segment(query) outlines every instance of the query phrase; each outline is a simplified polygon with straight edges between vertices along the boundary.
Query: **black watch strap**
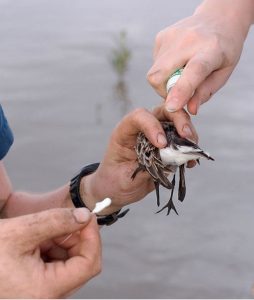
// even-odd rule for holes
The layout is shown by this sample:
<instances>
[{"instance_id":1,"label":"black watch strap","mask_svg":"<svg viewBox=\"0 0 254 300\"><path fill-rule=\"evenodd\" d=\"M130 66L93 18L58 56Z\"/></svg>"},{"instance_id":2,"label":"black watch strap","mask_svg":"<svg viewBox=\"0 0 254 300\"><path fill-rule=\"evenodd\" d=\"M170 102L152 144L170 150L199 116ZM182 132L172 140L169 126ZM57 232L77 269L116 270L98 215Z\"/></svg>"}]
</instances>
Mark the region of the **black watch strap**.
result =
<instances>
[{"instance_id":1,"label":"black watch strap","mask_svg":"<svg viewBox=\"0 0 254 300\"><path fill-rule=\"evenodd\" d=\"M129 211L129 209L127 209L122 212L119 210L109 215L105 216L97 216L97 221L98 225L106 225L108 226L113 224L114 223L120 218L124 217Z\"/></svg>"},{"instance_id":2,"label":"black watch strap","mask_svg":"<svg viewBox=\"0 0 254 300\"><path fill-rule=\"evenodd\" d=\"M88 165L81 169L79 173L71 179L69 192L73 203L76 208L82 207L86 207L87 208L80 195L80 184L81 180L83 177L92 173L99 167L99 163L95 163ZM124 217L130 209L127 209L122 212L119 210L109 215L105 216L97 216L97 223L100 225L110 225L114 223L120 218Z\"/></svg>"},{"instance_id":3,"label":"black watch strap","mask_svg":"<svg viewBox=\"0 0 254 300\"><path fill-rule=\"evenodd\" d=\"M86 166L79 171L77 175L72 178L70 184L70 190L69 190L71 198L73 203L76 208L82 207L86 207L86 206L82 200L82 199L80 195L80 183L82 178L96 171L99 166L99 163L94 163L87 166Z\"/></svg>"}]
</instances>

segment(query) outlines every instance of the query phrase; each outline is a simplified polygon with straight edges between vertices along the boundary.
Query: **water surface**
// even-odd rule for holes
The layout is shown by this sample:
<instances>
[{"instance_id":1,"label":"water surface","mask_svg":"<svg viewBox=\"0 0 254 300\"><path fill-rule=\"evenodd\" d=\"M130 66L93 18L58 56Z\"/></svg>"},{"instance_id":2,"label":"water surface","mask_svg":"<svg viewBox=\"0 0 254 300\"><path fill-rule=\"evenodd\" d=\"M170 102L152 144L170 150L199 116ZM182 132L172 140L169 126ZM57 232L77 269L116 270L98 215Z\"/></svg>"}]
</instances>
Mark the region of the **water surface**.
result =
<instances>
[{"instance_id":1,"label":"water surface","mask_svg":"<svg viewBox=\"0 0 254 300\"><path fill-rule=\"evenodd\" d=\"M6 160L6 166L16 189L20 189L41 192L56 188L68 181L81 166L101 159L111 130L122 117L124 109L130 110L136 107L152 107L159 103L160 99L146 82L145 75L152 62L152 52L154 37L159 30L192 13L200 1L132 0L83 1L59 0L39 0L5 1L0 2L0 97L15 134L15 144ZM103 272L73 296L84 298L251 298L251 287L254 281L254 236L253 169L254 91L253 60L254 59L253 30L249 35L240 63L225 88L215 95L213 101L201 108L199 116L194 118L194 122L200 134L200 145L209 151L216 159L215 163L203 161L201 166L187 172L187 195L183 204L176 203L180 216L172 214L168 217L163 214L155 215L156 208L155 195L151 194L143 201L132 206L129 215L113 226L102 230L103 246ZM131 105L123 109L122 103L115 97L114 90L118 78L109 65L109 58L114 42L113 36L123 29L128 32L128 44L132 52L132 58L126 78ZM161 197L167 199L168 193L164 190Z\"/></svg>"}]
</instances>

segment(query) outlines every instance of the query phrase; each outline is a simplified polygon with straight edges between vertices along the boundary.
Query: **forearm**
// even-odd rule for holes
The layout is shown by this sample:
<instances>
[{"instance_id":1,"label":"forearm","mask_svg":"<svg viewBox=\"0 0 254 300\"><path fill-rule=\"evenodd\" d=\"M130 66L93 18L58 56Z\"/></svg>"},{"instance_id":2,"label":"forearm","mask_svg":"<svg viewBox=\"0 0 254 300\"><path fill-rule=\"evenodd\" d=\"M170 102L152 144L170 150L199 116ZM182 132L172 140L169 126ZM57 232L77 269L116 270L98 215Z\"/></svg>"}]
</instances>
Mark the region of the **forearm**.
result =
<instances>
[{"instance_id":1,"label":"forearm","mask_svg":"<svg viewBox=\"0 0 254 300\"><path fill-rule=\"evenodd\" d=\"M0 217L4 218L8 218L27 214L34 213L53 208L59 208L74 207L70 196L69 189L69 183L61 187L56 190L46 193L40 194L35 194L21 191L13 192L9 191L8 196L3 203L2 208L0 212ZM80 189L80 193L82 200L89 209L92 210L97 202L103 200L97 194L94 179L94 174L90 175L85 177L84 176L81 182ZM108 214L122 208L114 205L110 205L112 206L104 211L103 210L103 214ZM104 199L107 195L103 195Z\"/></svg>"},{"instance_id":2,"label":"forearm","mask_svg":"<svg viewBox=\"0 0 254 300\"><path fill-rule=\"evenodd\" d=\"M9 178L5 169L2 161L0 161L0 217L7 218L25 214L33 213L52 208L65 207L73 207L72 201L71 201L69 193L69 184L66 185L54 191L42 194L35 194L24 192L17 192L13 191L10 179Z\"/></svg>"},{"instance_id":3,"label":"forearm","mask_svg":"<svg viewBox=\"0 0 254 300\"><path fill-rule=\"evenodd\" d=\"M34 213L37 212L53 208L59 208L74 207L71 201L69 193L69 185L67 184L54 191L42 194L34 194L20 191L11 193L8 198L4 206L1 211L1 218L8 218L26 214Z\"/></svg>"},{"instance_id":4,"label":"forearm","mask_svg":"<svg viewBox=\"0 0 254 300\"><path fill-rule=\"evenodd\" d=\"M254 23L254 0L204 0L201 4L196 10L194 14L196 15L200 14L204 14L208 16L212 16L221 17L227 19L231 23L237 23L237 25L241 27L244 36L246 37L250 26Z\"/></svg>"}]
</instances>

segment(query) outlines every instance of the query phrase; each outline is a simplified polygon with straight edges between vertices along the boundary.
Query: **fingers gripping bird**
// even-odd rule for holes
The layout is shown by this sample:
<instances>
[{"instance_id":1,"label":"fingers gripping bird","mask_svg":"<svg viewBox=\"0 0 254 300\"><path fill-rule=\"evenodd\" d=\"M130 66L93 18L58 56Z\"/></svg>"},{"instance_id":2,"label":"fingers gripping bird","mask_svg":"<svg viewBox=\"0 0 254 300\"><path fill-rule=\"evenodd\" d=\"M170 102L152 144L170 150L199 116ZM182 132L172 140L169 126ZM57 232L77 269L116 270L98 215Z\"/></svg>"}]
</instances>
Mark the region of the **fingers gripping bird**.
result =
<instances>
[{"instance_id":1,"label":"fingers gripping bird","mask_svg":"<svg viewBox=\"0 0 254 300\"><path fill-rule=\"evenodd\" d=\"M135 149L137 154L138 166L132 175L133 180L140 171L147 171L152 177L154 181L156 191L157 205L160 206L159 184L172 191L168 203L161 208L157 213L167 208L167 215L169 214L172 208L177 215L178 213L173 202L173 197L175 185L175 175L178 168L179 170L178 200L182 202L184 200L186 192L185 175L185 164L191 160L195 160L199 163L199 158L205 158L209 160L214 160L208 153L204 151L195 143L185 138L180 137L175 128L172 122L161 122L166 135L167 142L167 146L162 149L157 148L149 142L143 133L138 133L137 142ZM168 178L169 174L173 174L173 178L171 182Z\"/></svg>"}]
</instances>

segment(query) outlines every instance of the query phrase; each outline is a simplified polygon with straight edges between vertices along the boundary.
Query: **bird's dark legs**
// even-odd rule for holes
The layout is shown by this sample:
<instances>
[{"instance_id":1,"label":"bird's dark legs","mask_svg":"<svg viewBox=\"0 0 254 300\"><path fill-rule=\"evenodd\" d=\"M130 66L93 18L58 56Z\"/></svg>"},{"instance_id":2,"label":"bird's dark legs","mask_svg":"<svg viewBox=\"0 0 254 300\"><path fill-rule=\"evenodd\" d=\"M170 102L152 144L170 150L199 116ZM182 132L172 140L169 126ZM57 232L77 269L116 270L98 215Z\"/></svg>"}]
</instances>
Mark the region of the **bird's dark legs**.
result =
<instances>
[{"instance_id":1,"label":"bird's dark legs","mask_svg":"<svg viewBox=\"0 0 254 300\"><path fill-rule=\"evenodd\" d=\"M158 208L160 206L160 202L159 187L159 182L155 181L154 182L156 193L157 204Z\"/></svg>"},{"instance_id":2,"label":"bird's dark legs","mask_svg":"<svg viewBox=\"0 0 254 300\"><path fill-rule=\"evenodd\" d=\"M178 200L180 200L182 202L184 200L186 192L185 175L185 167L186 166L183 165L179 166L179 181L178 196Z\"/></svg>"},{"instance_id":3,"label":"bird's dark legs","mask_svg":"<svg viewBox=\"0 0 254 300\"><path fill-rule=\"evenodd\" d=\"M175 173L172 181L172 188L170 198L168 202L163 208L156 212L158 213L165 209L166 207L168 210L167 214L168 216L172 208L174 210L177 215L178 215L178 213L174 205L173 200L173 196L175 185Z\"/></svg>"}]
</instances>

